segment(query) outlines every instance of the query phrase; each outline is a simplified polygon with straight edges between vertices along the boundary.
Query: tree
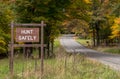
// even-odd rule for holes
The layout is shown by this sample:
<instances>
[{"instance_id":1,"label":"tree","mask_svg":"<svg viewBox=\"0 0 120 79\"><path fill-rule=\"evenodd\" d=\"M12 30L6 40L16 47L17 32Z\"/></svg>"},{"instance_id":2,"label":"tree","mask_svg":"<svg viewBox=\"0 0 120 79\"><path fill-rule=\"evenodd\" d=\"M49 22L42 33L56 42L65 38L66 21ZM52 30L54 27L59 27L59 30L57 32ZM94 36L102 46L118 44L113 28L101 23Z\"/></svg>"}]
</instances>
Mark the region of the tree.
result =
<instances>
[{"instance_id":1,"label":"tree","mask_svg":"<svg viewBox=\"0 0 120 79\"><path fill-rule=\"evenodd\" d=\"M119 41L120 37L120 18L115 18L114 23L111 28L112 29L112 33L111 38L116 38L117 37Z\"/></svg>"},{"instance_id":2,"label":"tree","mask_svg":"<svg viewBox=\"0 0 120 79\"><path fill-rule=\"evenodd\" d=\"M6 0L6 2L0 1L0 10L1 8L0 13L0 53L4 53L8 52L8 45L10 41L10 26L9 25L11 21L14 17L13 18L13 13L9 4Z\"/></svg>"},{"instance_id":3,"label":"tree","mask_svg":"<svg viewBox=\"0 0 120 79\"><path fill-rule=\"evenodd\" d=\"M90 14L89 9L90 11L90 6L91 4L89 0L70 0L74 3L69 6L69 7L64 9L64 13L65 13L67 19L66 20L63 24L63 25L67 27L65 28L69 31L67 32L72 32L70 31L77 33L81 33L82 31L84 35L86 35L86 31L84 30L88 29L89 25L88 24L90 20L90 15L89 17Z\"/></svg>"},{"instance_id":4,"label":"tree","mask_svg":"<svg viewBox=\"0 0 120 79\"><path fill-rule=\"evenodd\" d=\"M64 19L63 8L65 8L69 5L67 4L70 4L70 0L16 0L16 8L17 22L26 23L40 23L40 21L44 20L46 22L47 26L45 28L45 43L47 44L48 54L49 55L50 48L52 49L54 49L50 47L53 47L53 43L56 36L58 36L59 31L59 27L58 23L62 22ZM51 44L52 46L49 45Z\"/></svg>"},{"instance_id":5,"label":"tree","mask_svg":"<svg viewBox=\"0 0 120 79\"><path fill-rule=\"evenodd\" d=\"M111 23L109 21L110 17L113 17L109 14L111 14L111 11L112 7L109 0L92 0L92 11L91 20L90 24L93 31L93 36L94 46L99 46L101 43L102 39L106 39L104 40L108 39L108 38L110 34L110 27ZM104 35L103 33L104 30Z\"/></svg>"},{"instance_id":6,"label":"tree","mask_svg":"<svg viewBox=\"0 0 120 79\"><path fill-rule=\"evenodd\" d=\"M69 21L71 22L67 24L67 27L69 31L74 33L82 38L87 38L89 35L89 27L88 22L84 21L85 20L75 19L71 20L73 21Z\"/></svg>"}]
</instances>

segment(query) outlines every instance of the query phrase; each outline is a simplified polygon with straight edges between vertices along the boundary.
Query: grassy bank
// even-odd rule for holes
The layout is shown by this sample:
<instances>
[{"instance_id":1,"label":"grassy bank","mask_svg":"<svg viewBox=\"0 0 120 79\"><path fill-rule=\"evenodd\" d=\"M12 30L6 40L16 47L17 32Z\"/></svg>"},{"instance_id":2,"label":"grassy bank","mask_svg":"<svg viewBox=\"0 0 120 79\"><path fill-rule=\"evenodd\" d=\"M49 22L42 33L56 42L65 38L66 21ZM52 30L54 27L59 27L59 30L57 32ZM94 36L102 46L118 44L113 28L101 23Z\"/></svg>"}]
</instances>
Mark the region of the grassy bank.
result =
<instances>
[{"instance_id":1,"label":"grassy bank","mask_svg":"<svg viewBox=\"0 0 120 79\"><path fill-rule=\"evenodd\" d=\"M58 40L55 40L55 53L56 57L55 58L45 59L44 64L44 74L42 79L120 79L120 77L119 72L112 70L107 66L103 65L99 63L94 62L96 61L91 61L87 59L83 56L78 54L67 54L64 49L60 46L60 44ZM17 57L15 61L14 67L15 75L13 79L40 79L40 60L29 59L23 60L22 57ZM9 79L8 66L8 59L4 59L0 60L0 79Z\"/></svg>"},{"instance_id":2,"label":"grassy bank","mask_svg":"<svg viewBox=\"0 0 120 79\"><path fill-rule=\"evenodd\" d=\"M110 47L106 46L108 47L105 46L93 47L92 47L92 43L90 39L80 39L78 38L75 40L84 46L89 47L91 47L96 50L101 51L99 52L104 52L116 54L120 54L120 48L116 46L117 47ZM89 46L87 42L87 40L89 42Z\"/></svg>"},{"instance_id":3,"label":"grassy bank","mask_svg":"<svg viewBox=\"0 0 120 79\"><path fill-rule=\"evenodd\" d=\"M87 47L90 46L92 46L92 41L89 39L82 39L76 38L76 41L83 45Z\"/></svg>"},{"instance_id":4,"label":"grassy bank","mask_svg":"<svg viewBox=\"0 0 120 79\"><path fill-rule=\"evenodd\" d=\"M120 54L120 47L98 47L94 49L97 50L101 52L105 52L115 54Z\"/></svg>"}]
</instances>

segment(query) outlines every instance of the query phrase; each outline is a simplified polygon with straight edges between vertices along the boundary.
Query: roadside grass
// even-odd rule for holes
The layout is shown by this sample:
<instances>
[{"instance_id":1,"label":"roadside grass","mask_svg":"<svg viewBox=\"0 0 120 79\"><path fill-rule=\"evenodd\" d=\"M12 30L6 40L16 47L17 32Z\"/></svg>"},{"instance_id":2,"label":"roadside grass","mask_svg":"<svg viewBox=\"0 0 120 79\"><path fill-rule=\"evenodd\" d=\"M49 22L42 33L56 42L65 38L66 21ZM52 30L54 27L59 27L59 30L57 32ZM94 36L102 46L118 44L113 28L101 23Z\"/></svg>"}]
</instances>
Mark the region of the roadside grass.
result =
<instances>
[{"instance_id":1,"label":"roadside grass","mask_svg":"<svg viewBox=\"0 0 120 79\"><path fill-rule=\"evenodd\" d=\"M92 41L89 39L84 39L76 38L76 41L84 46L89 47L87 46L92 46Z\"/></svg>"},{"instance_id":2,"label":"roadside grass","mask_svg":"<svg viewBox=\"0 0 120 79\"><path fill-rule=\"evenodd\" d=\"M66 53L66 51L60 45L59 41L57 40L55 40L55 50L56 57L54 58L45 59L44 62L44 73L42 79L120 79L120 72L116 71L115 71L111 69L107 66L100 63L95 62L97 61L92 61L88 59L82 55L78 54ZM14 66L14 72L15 70L14 77L11 79L40 79L40 61L39 59L35 61L34 59L28 59L24 60L21 56L16 58ZM0 79L9 79L9 75L8 70L9 72L8 65L8 59L3 59L1 60L0 61Z\"/></svg>"},{"instance_id":3,"label":"roadside grass","mask_svg":"<svg viewBox=\"0 0 120 79\"><path fill-rule=\"evenodd\" d=\"M54 48L58 48L60 45L59 39L55 39L54 46Z\"/></svg>"},{"instance_id":4,"label":"roadside grass","mask_svg":"<svg viewBox=\"0 0 120 79\"><path fill-rule=\"evenodd\" d=\"M104 52L108 52L113 53L120 54L120 47L113 47L115 48L110 48L109 50L109 48L105 50L104 51Z\"/></svg>"},{"instance_id":5,"label":"roadside grass","mask_svg":"<svg viewBox=\"0 0 120 79\"><path fill-rule=\"evenodd\" d=\"M120 54L120 47L116 47L118 46L114 47L102 46L96 47L92 47L92 43L90 39L81 39L77 38L76 41L86 47L91 48L91 47L96 50L102 52L106 53L105 52L107 53ZM88 43L85 42L88 41L89 41L89 46Z\"/></svg>"},{"instance_id":6,"label":"roadside grass","mask_svg":"<svg viewBox=\"0 0 120 79\"><path fill-rule=\"evenodd\" d=\"M94 49L97 50L101 52L105 52L115 54L120 54L120 47L98 47Z\"/></svg>"}]
</instances>

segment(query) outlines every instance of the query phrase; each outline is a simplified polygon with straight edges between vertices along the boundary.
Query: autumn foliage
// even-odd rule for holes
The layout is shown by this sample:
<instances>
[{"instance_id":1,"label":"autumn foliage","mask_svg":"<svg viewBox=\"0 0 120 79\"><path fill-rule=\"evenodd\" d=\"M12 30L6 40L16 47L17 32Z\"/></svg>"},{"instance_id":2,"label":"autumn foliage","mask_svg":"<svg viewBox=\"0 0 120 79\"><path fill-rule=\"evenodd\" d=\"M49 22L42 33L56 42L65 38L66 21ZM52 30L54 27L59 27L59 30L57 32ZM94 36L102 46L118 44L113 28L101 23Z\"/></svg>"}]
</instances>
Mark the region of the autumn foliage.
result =
<instances>
[{"instance_id":1,"label":"autumn foliage","mask_svg":"<svg viewBox=\"0 0 120 79\"><path fill-rule=\"evenodd\" d=\"M111 26L112 32L111 38L120 37L120 17L114 19L114 23L112 27Z\"/></svg>"}]
</instances>

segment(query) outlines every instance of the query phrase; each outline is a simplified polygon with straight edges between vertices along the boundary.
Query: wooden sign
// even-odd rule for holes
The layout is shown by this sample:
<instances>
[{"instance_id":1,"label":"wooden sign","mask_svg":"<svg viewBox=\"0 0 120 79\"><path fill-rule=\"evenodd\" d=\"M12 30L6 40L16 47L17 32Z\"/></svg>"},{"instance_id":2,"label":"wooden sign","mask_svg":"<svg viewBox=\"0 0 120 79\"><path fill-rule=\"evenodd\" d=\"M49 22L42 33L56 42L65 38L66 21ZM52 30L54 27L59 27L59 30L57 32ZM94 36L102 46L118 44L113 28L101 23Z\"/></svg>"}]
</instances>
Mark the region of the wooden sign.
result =
<instances>
[{"instance_id":1,"label":"wooden sign","mask_svg":"<svg viewBox=\"0 0 120 79\"><path fill-rule=\"evenodd\" d=\"M16 39L15 37L16 41L17 42L39 42L39 28L16 28Z\"/></svg>"},{"instance_id":2,"label":"wooden sign","mask_svg":"<svg viewBox=\"0 0 120 79\"><path fill-rule=\"evenodd\" d=\"M11 41L9 46L11 50L9 51L11 51L10 54L9 68L11 77L11 79L14 79L12 78L14 75L14 48L17 47L41 47L41 69L40 67L41 73L41 77L42 77L44 69L44 47L46 47L46 44L44 44L44 26L46 26L46 24L44 24L44 20L43 22L42 20L40 24L31 23L33 24L28 23L30 24L24 23L20 24L22 23L15 23L11 22ZM38 44L16 44L14 43L14 39L15 37L15 41L18 42L39 42ZM30 27L31 25L31 27L35 26L33 27L37 26L37 28L27 28L25 27ZM40 34L41 37L40 38L40 42L39 41L39 32ZM15 31L14 33L14 29L16 27ZM39 29L41 29L40 32L39 31ZM23 27L25 28L20 28ZM39 26L41 27L38 27Z\"/></svg>"}]
</instances>

